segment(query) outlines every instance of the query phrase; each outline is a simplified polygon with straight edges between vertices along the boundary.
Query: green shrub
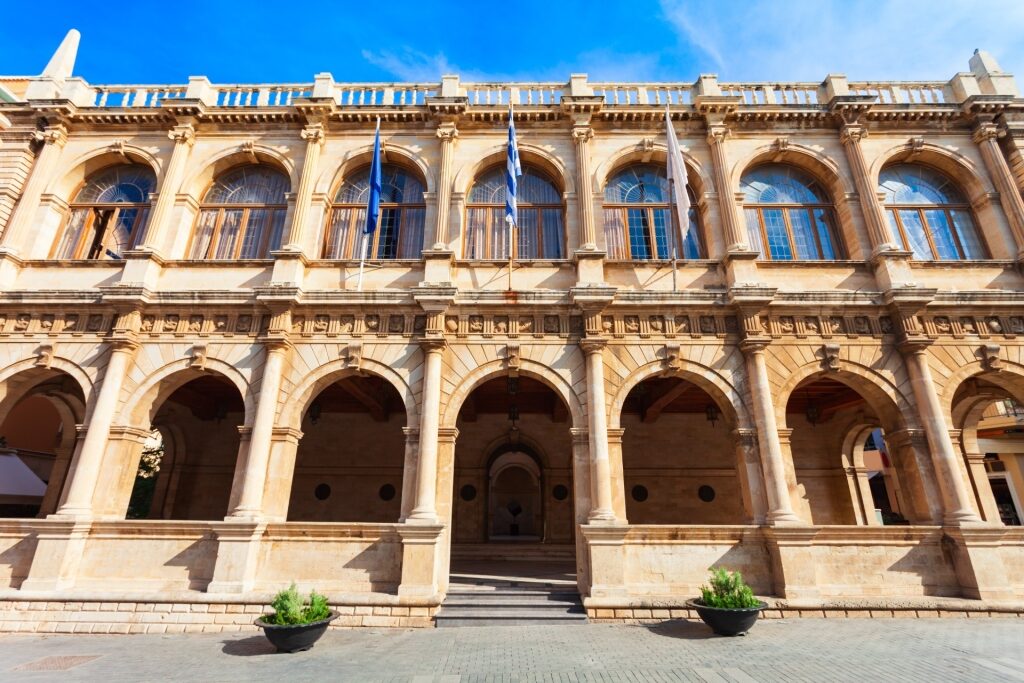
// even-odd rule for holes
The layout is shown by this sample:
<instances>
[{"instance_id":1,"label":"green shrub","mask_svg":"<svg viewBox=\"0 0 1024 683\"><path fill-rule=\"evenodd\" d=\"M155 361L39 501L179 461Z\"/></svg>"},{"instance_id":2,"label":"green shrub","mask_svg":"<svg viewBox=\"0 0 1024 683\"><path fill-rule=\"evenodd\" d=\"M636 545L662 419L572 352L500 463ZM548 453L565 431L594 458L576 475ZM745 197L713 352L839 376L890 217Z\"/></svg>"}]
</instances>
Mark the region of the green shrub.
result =
<instances>
[{"instance_id":1,"label":"green shrub","mask_svg":"<svg viewBox=\"0 0 1024 683\"><path fill-rule=\"evenodd\" d=\"M279 592L271 603L274 613L262 616L262 620L266 623L276 625L301 625L321 620L327 618L330 613L327 598L315 591L311 591L309 598L304 602L293 582L289 588Z\"/></svg>"},{"instance_id":2,"label":"green shrub","mask_svg":"<svg viewBox=\"0 0 1024 683\"><path fill-rule=\"evenodd\" d=\"M740 572L730 572L721 568L711 568L710 587L701 585L701 601L705 606L720 608L748 608L760 606L760 601L753 595L753 591L743 580Z\"/></svg>"}]
</instances>

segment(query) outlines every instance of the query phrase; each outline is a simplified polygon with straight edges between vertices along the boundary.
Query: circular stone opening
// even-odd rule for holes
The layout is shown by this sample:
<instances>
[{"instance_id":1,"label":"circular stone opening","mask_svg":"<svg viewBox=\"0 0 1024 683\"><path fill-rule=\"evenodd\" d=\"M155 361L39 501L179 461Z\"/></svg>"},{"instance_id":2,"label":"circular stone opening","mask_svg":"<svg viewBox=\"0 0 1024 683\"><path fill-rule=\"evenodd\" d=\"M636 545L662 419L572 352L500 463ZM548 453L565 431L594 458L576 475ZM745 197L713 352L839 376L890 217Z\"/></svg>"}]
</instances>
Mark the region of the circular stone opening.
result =
<instances>
[{"instance_id":1,"label":"circular stone opening","mask_svg":"<svg viewBox=\"0 0 1024 683\"><path fill-rule=\"evenodd\" d=\"M460 498L464 501L469 502L475 499L477 492L476 488L471 484L467 484L462 486L460 490Z\"/></svg>"},{"instance_id":2,"label":"circular stone opening","mask_svg":"<svg viewBox=\"0 0 1024 683\"><path fill-rule=\"evenodd\" d=\"M564 485L560 484L554 487L552 493L553 498L558 501L563 501L567 499L569 494L568 488Z\"/></svg>"},{"instance_id":3,"label":"circular stone opening","mask_svg":"<svg viewBox=\"0 0 1024 683\"><path fill-rule=\"evenodd\" d=\"M642 485L637 485L632 488L631 494L634 501L639 502L644 502L648 499L649 495L648 489Z\"/></svg>"},{"instance_id":4,"label":"circular stone opening","mask_svg":"<svg viewBox=\"0 0 1024 683\"><path fill-rule=\"evenodd\" d=\"M710 503L715 499L716 495L714 488L708 485L701 485L698 490L698 496L700 500L706 503Z\"/></svg>"},{"instance_id":5,"label":"circular stone opening","mask_svg":"<svg viewBox=\"0 0 1024 683\"><path fill-rule=\"evenodd\" d=\"M331 494L331 488L327 483L322 483L317 485L314 491L314 494L317 499L322 501L328 499Z\"/></svg>"},{"instance_id":6,"label":"circular stone opening","mask_svg":"<svg viewBox=\"0 0 1024 683\"><path fill-rule=\"evenodd\" d=\"M379 492L379 496L381 500L385 501L389 501L395 498L396 492L396 488L392 484L388 483L380 487Z\"/></svg>"}]
</instances>

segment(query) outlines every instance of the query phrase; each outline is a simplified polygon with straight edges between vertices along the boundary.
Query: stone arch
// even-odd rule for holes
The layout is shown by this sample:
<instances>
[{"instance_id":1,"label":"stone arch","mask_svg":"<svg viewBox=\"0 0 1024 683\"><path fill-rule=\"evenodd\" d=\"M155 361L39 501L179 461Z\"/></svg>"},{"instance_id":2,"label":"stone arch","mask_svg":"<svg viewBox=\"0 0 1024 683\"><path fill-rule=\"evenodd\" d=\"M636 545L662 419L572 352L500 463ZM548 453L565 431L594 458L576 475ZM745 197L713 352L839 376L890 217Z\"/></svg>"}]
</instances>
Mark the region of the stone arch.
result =
<instances>
[{"instance_id":1,"label":"stone arch","mask_svg":"<svg viewBox=\"0 0 1024 683\"><path fill-rule=\"evenodd\" d=\"M942 389L939 393L939 398L945 418L952 427L956 418L954 401L956 393L963 383L973 378L978 377L998 386L1020 403L1024 404L1024 365L1013 361L1003 360L1002 367L999 371L988 371L979 360L962 364L951 374L946 378Z\"/></svg>"},{"instance_id":2,"label":"stone arch","mask_svg":"<svg viewBox=\"0 0 1024 683\"><path fill-rule=\"evenodd\" d=\"M533 456L537 459L542 469L547 469L550 465L550 458L546 448L535 439L525 434L519 434L515 443L523 447ZM488 454L488 464L492 461L501 453L503 449L509 448L514 445L507 435L503 435L491 440L481 449Z\"/></svg>"},{"instance_id":3,"label":"stone arch","mask_svg":"<svg viewBox=\"0 0 1024 683\"><path fill-rule=\"evenodd\" d=\"M602 161L596 168L592 177L592 191L596 197L602 198L609 178L616 172L629 165L636 163L648 163L652 161L667 163L667 146L655 142L650 150L637 146L621 148ZM713 189L713 182L710 176L693 156L683 151L682 156L687 168L687 179L699 204L703 202L703 195Z\"/></svg>"},{"instance_id":4,"label":"stone arch","mask_svg":"<svg viewBox=\"0 0 1024 683\"><path fill-rule=\"evenodd\" d=\"M339 359L323 365L308 373L302 382L293 389L288 396L279 403L277 422L278 426L291 427L300 430L302 418L310 404L325 389L339 379L364 372L381 378L388 382L401 397L405 407L407 426L411 428L419 428L419 407L418 396L401 375L390 366L374 359L363 357L358 369L350 367L346 359Z\"/></svg>"},{"instance_id":5,"label":"stone arch","mask_svg":"<svg viewBox=\"0 0 1024 683\"><path fill-rule=\"evenodd\" d=\"M349 174L369 164L372 157L373 145L363 145L347 152L337 168L324 170L320 175L315 185L314 194L323 194L332 200L338 189ZM423 181L426 193L435 193L437 180L430 166L421 155L406 147L382 141L382 163L392 163L412 171Z\"/></svg>"},{"instance_id":6,"label":"stone arch","mask_svg":"<svg viewBox=\"0 0 1024 683\"><path fill-rule=\"evenodd\" d=\"M537 145L518 143L521 163L534 165L548 174L565 196L576 194L571 174L560 159L543 147ZM466 164L456 172L452 188L453 192L468 195L473 183L480 173L503 161L508 153L505 144L488 149L475 163Z\"/></svg>"},{"instance_id":7,"label":"stone arch","mask_svg":"<svg viewBox=\"0 0 1024 683\"><path fill-rule=\"evenodd\" d=\"M275 168L288 176L292 191L298 186L297 169L291 157L269 146L253 143L251 150L238 146L219 150L196 164L198 169L182 184L180 192L189 195L199 201L218 176L236 167L255 163L264 164Z\"/></svg>"},{"instance_id":8,"label":"stone arch","mask_svg":"<svg viewBox=\"0 0 1024 683\"><path fill-rule=\"evenodd\" d=\"M496 359L481 365L459 379L458 385L447 397L442 413L440 425L443 428L454 428L463 404L472 391L487 381L508 374L507 362L503 359ZM520 374L539 380L555 392L567 407L574 427L586 427L586 413L583 402L565 378L544 364L525 358L521 360Z\"/></svg>"},{"instance_id":9,"label":"stone arch","mask_svg":"<svg viewBox=\"0 0 1024 683\"><path fill-rule=\"evenodd\" d=\"M684 380L693 384L707 393L721 409L722 413L734 428L748 428L752 425L746 403L739 391L715 369L692 361L685 361L686 368L667 376ZM623 407L630 392L642 382L653 377L664 377L664 364L660 359L643 365L633 370L624 380L611 400L609 408L609 429L617 429L621 427L621 416Z\"/></svg>"},{"instance_id":10,"label":"stone arch","mask_svg":"<svg viewBox=\"0 0 1024 683\"><path fill-rule=\"evenodd\" d=\"M71 170L54 178L44 193L56 196L67 202L71 201L75 195L89 177L109 167L120 165L137 164L149 167L157 179L158 192L163 179L163 164L161 159L145 148L125 143L123 147L115 148L108 146L93 149L78 156L66 165Z\"/></svg>"},{"instance_id":11,"label":"stone arch","mask_svg":"<svg viewBox=\"0 0 1024 683\"><path fill-rule=\"evenodd\" d=\"M170 362L153 372L128 395L122 395L122 401L114 421L115 425L139 426L148 427L150 423L160 408L175 391L190 381L203 376L207 373L218 374L226 379L237 389L245 408L243 425L250 426L255 413L257 397L253 387L232 364L212 357L206 359L206 370L201 370L191 367L191 359L185 358Z\"/></svg>"},{"instance_id":12,"label":"stone arch","mask_svg":"<svg viewBox=\"0 0 1024 683\"><path fill-rule=\"evenodd\" d=\"M735 192L739 192L740 184L743 174L756 167L770 163L794 166L806 172L821 183L830 194L830 198L837 207L846 195L856 190L848 184L850 179L842 174L838 165L833 159L808 146L790 143L781 149L776 145L762 145L745 157L734 164L730 176L730 186Z\"/></svg>"},{"instance_id":13,"label":"stone arch","mask_svg":"<svg viewBox=\"0 0 1024 683\"><path fill-rule=\"evenodd\" d=\"M0 370L0 386L5 387L0 397L0 414L5 415L11 405L21 399L25 394L23 393L12 402L8 403L12 397L7 388L9 380L13 379L22 374L31 371L45 372L46 370L62 372L72 378L77 384L82 393L85 407L90 404L93 387L93 381L85 371L76 363L70 360L56 355L52 360L49 368L42 368L36 364L37 360L34 358L17 361ZM41 379L29 384L24 391L26 392L43 380Z\"/></svg>"},{"instance_id":14,"label":"stone arch","mask_svg":"<svg viewBox=\"0 0 1024 683\"><path fill-rule=\"evenodd\" d=\"M829 372L822 369L820 361L805 364L791 371L787 380L778 390L775 396L776 419L780 428L787 428L786 412L788 404L794 390L811 378L827 378L842 382L858 393L874 412L884 430L889 433L916 426L912 405L896 386L870 368L844 359L839 359L839 372Z\"/></svg>"},{"instance_id":15,"label":"stone arch","mask_svg":"<svg viewBox=\"0 0 1024 683\"><path fill-rule=\"evenodd\" d=\"M977 209L988 203L988 195L994 191L984 171L975 163L964 155L950 149L932 143L916 144L910 140L889 149L878 157L872 164L869 173L869 181L872 187L877 187L880 173L885 167L898 163L915 163L933 167L951 177L964 192L972 206Z\"/></svg>"},{"instance_id":16,"label":"stone arch","mask_svg":"<svg viewBox=\"0 0 1024 683\"><path fill-rule=\"evenodd\" d=\"M868 421L861 418L856 418L840 430L846 434L843 441L841 452L842 466L846 468L864 468L864 449L871 432L878 427L873 421Z\"/></svg>"}]
</instances>

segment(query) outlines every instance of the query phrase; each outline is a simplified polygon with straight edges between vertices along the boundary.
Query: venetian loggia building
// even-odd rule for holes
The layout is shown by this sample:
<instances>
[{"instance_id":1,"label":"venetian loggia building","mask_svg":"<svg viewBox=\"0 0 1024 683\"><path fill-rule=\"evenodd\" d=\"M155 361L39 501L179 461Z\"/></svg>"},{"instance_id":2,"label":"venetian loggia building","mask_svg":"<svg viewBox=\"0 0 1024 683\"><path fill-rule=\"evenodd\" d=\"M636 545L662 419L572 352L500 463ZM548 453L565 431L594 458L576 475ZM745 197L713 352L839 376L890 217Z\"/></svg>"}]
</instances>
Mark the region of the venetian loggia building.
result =
<instances>
[{"instance_id":1,"label":"venetian loggia building","mask_svg":"<svg viewBox=\"0 0 1024 683\"><path fill-rule=\"evenodd\" d=\"M1019 611L1024 603L1024 530L1002 523L978 424L993 402L1024 399L1024 105L1013 78L983 51L946 82L856 82L834 73L815 83L726 83L709 74L681 83L598 83L576 74L563 83L468 83L453 75L434 83L345 84L324 73L303 84L218 85L199 75L180 85L96 85L72 75L78 33L71 33L40 77L0 76L0 472L0 627L11 630L239 628L289 581L329 594L347 625L430 626L460 561L567 561L591 620L678 617L713 565L737 570L782 613L850 610ZM666 108L684 151L692 207L685 236L674 216L666 174ZM359 256L376 117L383 145L383 204L359 287ZM518 227L511 237L503 218L508 102L514 103L522 167ZM1009 455L1002 464L1020 489L1021 463Z\"/></svg>"}]
</instances>

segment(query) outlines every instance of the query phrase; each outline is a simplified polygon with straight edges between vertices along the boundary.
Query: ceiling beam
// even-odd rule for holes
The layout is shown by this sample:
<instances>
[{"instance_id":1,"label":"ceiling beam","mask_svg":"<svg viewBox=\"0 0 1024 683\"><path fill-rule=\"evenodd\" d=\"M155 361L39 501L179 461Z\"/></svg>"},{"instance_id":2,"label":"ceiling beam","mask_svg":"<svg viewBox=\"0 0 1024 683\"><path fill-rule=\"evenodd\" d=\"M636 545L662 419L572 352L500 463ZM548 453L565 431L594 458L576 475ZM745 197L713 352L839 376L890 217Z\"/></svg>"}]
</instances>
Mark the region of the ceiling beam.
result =
<instances>
[{"instance_id":1,"label":"ceiling beam","mask_svg":"<svg viewBox=\"0 0 1024 683\"><path fill-rule=\"evenodd\" d=\"M642 422L646 424L654 423L667 406L687 392L693 385L680 381L676 385L660 396L651 404L641 411Z\"/></svg>"},{"instance_id":2,"label":"ceiling beam","mask_svg":"<svg viewBox=\"0 0 1024 683\"><path fill-rule=\"evenodd\" d=\"M387 421L388 417L388 412L387 407L360 387L353 378L348 377L338 380L337 384L360 403L368 410L375 421L382 422Z\"/></svg>"}]
</instances>

